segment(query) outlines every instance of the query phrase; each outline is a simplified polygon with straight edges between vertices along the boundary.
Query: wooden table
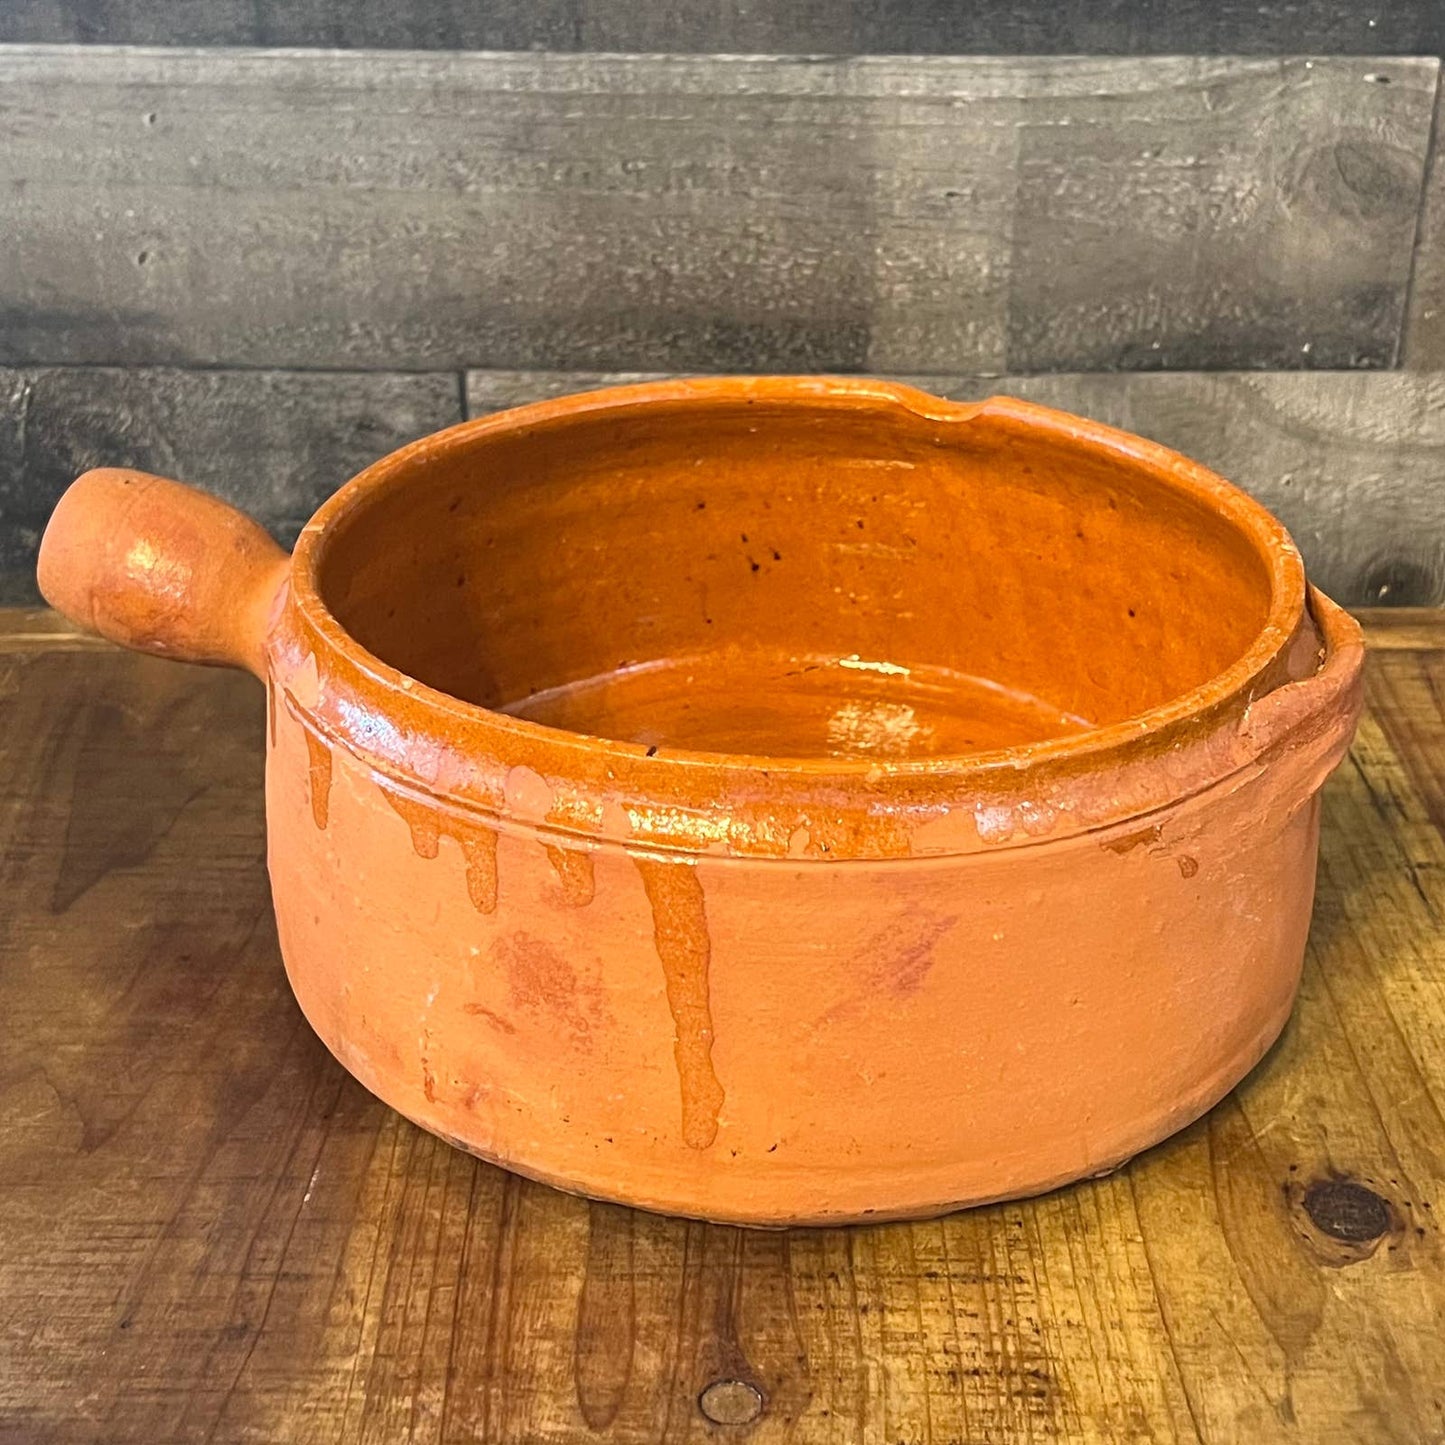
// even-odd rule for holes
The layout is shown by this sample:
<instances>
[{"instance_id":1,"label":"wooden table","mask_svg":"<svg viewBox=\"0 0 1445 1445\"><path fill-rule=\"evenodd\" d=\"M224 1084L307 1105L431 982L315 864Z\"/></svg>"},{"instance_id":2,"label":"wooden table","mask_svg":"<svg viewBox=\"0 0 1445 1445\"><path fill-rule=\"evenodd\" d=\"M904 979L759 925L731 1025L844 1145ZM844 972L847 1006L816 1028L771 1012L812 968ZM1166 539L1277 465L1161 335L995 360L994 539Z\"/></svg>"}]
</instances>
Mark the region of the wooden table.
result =
<instances>
[{"instance_id":1,"label":"wooden table","mask_svg":"<svg viewBox=\"0 0 1445 1445\"><path fill-rule=\"evenodd\" d=\"M1445 940L1445 613L1374 616L1368 712L1350 759L1328 786L1316 919L1295 1020L1262 1066L1207 1118L1113 1176L1042 1198L908 1226L763 1233L670 1220L573 1199L481 1164L420 1132L363 1092L326 1054L293 1005L279 961L263 863L261 690L247 677L140 659L78 637L45 613L0 613L0 838L0 1439L9 1442L491 1442L744 1440L865 1442L1168 1441L1445 1441Z\"/></svg>"}]
</instances>

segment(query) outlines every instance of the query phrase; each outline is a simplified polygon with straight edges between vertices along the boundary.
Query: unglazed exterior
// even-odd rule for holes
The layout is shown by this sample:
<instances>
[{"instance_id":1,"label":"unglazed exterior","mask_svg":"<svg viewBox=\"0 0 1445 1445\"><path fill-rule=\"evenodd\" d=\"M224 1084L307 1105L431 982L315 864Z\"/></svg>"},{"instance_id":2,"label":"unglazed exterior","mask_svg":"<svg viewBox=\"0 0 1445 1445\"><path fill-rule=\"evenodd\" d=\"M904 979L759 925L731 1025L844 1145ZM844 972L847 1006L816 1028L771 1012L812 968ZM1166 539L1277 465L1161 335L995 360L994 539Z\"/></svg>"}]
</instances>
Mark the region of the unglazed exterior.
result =
<instances>
[{"instance_id":1,"label":"unglazed exterior","mask_svg":"<svg viewBox=\"0 0 1445 1445\"><path fill-rule=\"evenodd\" d=\"M226 505L135 472L88 472L61 501L41 549L41 589L68 616L132 647L252 669L267 683L269 860L282 952L300 1005L329 1048L369 1088L415 1122L478 1155L561 1187L668 1212L767 1226L917 1216L1045 1189L1106 1171L1200 1115L1253 1066L1286 1022L1297 986L1313 895L1321 783L1343 755L1358 716L1362 649L1357 626L1306 583L1297 550L1269 514L1207 470L1139 438L1010 399L963 406L874 380L724 378L629 387L548 402L457 426L379 461L321 507L290 558Z\"/></svg>"}]
</instances>

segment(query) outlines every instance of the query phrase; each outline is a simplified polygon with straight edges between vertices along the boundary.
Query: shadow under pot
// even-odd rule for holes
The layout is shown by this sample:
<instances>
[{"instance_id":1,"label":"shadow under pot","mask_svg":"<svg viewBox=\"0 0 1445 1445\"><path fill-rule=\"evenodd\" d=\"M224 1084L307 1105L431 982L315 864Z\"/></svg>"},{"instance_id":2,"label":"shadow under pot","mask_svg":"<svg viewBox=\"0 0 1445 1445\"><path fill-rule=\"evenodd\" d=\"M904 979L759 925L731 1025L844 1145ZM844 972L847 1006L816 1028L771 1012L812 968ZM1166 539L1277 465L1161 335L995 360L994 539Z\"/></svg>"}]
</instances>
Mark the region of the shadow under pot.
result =
<instances>
[{"instance_id":1,"label":"shadow under pot","mask_svg":"<svg viewBox=\"0 0 1445 1445\"><path fill-rule=\"evenodd\" d=\"M1009 399L960 406L875 380L726 378L652 384L568 397L469 422L407 446L360 473L318 511L290 557L230 507L173 483L120 470L87 473L58 505L39 560L43 593L76 622L148 652L247 667L266 682L269 861L285 968L309 1021L347 1069L409 1119L484 1158L566 1189L666 1212L763 1226L914 1217L1046 1189L1114 1167L1207 1110L1255 1064L1285 1023L1298 982L1313 893L1321 783L1345 752L1360 710L1361 637L1355 623L1309 585L1285 529L1240 491L1177 454L1106 427Z\"/></svg>"}]
</instances>

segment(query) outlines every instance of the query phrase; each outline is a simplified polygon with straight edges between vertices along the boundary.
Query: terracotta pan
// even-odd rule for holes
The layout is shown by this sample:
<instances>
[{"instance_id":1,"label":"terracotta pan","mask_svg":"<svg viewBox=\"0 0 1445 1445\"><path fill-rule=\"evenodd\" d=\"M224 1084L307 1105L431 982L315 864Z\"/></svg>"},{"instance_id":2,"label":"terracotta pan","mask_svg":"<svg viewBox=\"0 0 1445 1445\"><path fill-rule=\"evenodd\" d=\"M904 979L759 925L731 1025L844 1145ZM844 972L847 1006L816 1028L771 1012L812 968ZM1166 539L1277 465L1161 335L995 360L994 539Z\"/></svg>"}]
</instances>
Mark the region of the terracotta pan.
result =
<instances>
[{"instance_id":1,"label":"terracotta pan","mask_svg":"<svg viewBox=\"0 0 1445 1445\"><path fill-rule=\"evenodd\" d=\"M667 1212L767 1225L917 1216L1041 1190L1111 1169L1207 1110L1261 1058L1291 1011L1312 903L1321 783L1342 757L1360 710L1361 635L1352 620L1310 587L1285 529L1241 492L1175 453L1106 427L1008 399L963 406L871 379L683 380L572 396L469 422L408 446L363 471L319 510L290 558L229 506L171 482L115 469L86 473L61 500L41 547L41 590L70 618L130 647L250 670L267 683L269 863L285 966L306 1017L347 1069L410 1120L485 1158L567 1189Z\"/></svg>"}]
</instances>

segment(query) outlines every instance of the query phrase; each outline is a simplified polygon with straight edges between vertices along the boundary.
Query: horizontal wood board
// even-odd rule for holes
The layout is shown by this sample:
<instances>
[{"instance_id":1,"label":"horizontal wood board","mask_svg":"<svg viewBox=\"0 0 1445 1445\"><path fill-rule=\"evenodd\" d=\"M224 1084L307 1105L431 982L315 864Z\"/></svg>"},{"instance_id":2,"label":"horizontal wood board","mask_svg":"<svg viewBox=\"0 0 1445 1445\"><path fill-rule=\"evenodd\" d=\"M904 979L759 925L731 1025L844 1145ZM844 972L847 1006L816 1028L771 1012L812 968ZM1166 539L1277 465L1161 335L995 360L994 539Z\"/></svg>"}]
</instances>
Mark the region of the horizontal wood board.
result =
<instances>
[{"instance_id":1,"label":"horizontal wood board","mask_svg":"<svg viewBox=\"0 0 1445 1445\"><path fill-rule=\"evenodd\" d=\"M1390 366L1397 357L1439 65L1435 59L647 56L216 51L12 46L0 56L0 362L408 369L538 367L959 371Z\"/></svg>"},{"instance_id":2,"label":"horizontal wood board","mask_svg":"<svg viewBox=\"0 0 1445 1445\"><path fill-rule=\"evenodd\" d=\"M632 0L317 0L68 0L9 0L0 12L0 42L432 49L862 54L871 53L1007 54L1439 54L1445 42L1445 13L1431 0L1402 0L1369 4L1339 0L1146 0L1101 5L1092 0L1016 0L1004 6L989 0L795 0L770 6L743 0L672 0L666 4L639 4Z\"/></svg>"}]
</instances>

